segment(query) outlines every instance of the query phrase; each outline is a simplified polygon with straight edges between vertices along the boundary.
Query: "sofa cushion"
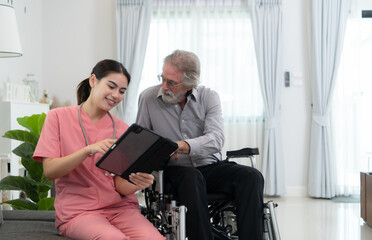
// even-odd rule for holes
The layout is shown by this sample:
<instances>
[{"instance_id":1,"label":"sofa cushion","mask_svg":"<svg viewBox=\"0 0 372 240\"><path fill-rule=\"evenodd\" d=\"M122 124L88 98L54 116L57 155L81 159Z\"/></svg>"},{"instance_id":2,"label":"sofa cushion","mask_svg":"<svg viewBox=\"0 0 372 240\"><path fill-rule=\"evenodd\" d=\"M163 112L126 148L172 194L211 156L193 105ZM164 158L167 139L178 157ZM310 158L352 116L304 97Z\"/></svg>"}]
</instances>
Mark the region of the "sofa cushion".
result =
<instances>
[{"instance_id":1,"label":"sofa cushion","mask_svg":"<svg viewBox=\"0 0 372 240\"><path fill-rule=\"evenodd\" d=\"M5 220L3 224L0 229L0 233L1 239L23 240L26 239L46 239L50 240L55 239L65 239L59 235L57 230L56 230L53 222L43 221L35 221L13 220Z\"/></svg>"},{"instance_id":2,"label":"sofa cushion","mask_svg":"<svg viewBox=\"0 0 372 240\"><path fill-rule=\"evenodd\" d=\"M54 223L55 217L55 211L44 211L22 210L4 210L3 213L4 222L0 229L1 240L5 239L18 240L25 240L23 239L32 240L45 239L52 240L56 239L59 240L68 239L59 235Z\"/></svg>"},{"instance_id":3,"label":"sofa cushion","mask_svg":"<svg viewBox=\"0 0 372 240\"><path fill-rule=\"evenodd\" d=\"M4 210L3 212L3 216L4 220L17 220L36 221L44 221L53 222L54 224L55 218L55 212L53 211L46 211L26 210Z\"/></svg>"}]
</instances>

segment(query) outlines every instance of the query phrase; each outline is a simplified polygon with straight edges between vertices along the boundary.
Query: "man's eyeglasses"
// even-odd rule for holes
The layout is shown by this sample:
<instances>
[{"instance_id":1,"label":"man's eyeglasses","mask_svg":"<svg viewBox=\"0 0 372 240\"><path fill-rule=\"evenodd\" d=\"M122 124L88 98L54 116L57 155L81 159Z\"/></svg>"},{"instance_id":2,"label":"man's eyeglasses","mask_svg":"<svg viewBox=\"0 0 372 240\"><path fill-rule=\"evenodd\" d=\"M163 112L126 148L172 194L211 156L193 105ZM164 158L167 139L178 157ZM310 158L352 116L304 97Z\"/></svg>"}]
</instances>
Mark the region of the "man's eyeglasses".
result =
<instances>
[{"instance_id":1,"label":"man's eyeglasses","mask_svg":"<svg viewBox=\"0 0 372 240\"><path fill-rule=\"evenodd\" d=\"M163 83L167 83L166 84L169 88L173 88L181 84L182 82L177 83L174 81L169 79L165 79L162 75L163 74L160 74L157 76L159 81Z\"/></svg>"}]
</instances>

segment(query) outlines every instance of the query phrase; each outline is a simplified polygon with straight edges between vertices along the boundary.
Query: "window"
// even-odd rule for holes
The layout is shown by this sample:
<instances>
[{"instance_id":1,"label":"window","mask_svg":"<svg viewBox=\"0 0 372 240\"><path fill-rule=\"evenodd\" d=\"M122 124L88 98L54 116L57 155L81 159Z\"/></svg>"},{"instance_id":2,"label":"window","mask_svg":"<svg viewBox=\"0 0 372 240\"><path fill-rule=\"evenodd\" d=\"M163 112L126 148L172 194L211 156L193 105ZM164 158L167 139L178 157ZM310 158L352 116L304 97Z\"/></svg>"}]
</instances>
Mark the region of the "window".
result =
<instances>
[{"instance_id":1,"label":"window","mask_svg":"<svg viewBox=\"0 0 372 240\"><path fill-rule=\"evenodd\" d=\"M339 69L331 115L332 126L331 131L335 155L337 181L336 195L358 195L360 191L360 171L365 171L372 170L372 112L371 108L372 96L372 70L371 66L372 44L372 18L361 18L361 13L359 10L357 15L351 15L348 20L345 35L343 54L341 58Z\"/></svg>"}]
</instances>

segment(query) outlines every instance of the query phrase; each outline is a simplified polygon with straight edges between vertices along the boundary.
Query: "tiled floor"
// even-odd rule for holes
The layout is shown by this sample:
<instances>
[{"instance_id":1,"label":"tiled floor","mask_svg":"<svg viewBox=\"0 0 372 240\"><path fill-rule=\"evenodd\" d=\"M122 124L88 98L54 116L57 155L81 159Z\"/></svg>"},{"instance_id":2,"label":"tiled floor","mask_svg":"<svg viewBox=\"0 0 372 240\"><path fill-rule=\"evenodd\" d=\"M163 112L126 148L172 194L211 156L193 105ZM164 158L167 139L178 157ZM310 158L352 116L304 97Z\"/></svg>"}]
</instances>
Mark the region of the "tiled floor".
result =
<instances>
[{"instance_id":1,"label":"tiled floor","mask_svg":"<svg viewBox=\"0 0 372 240\"><path fill-rule=\"evenodd\" d=\"M280 205L276 209L276 214L278 222L280 234L282 240L366 240L372 240L372 228L367 225L360 217L360 203L336 203L331 200L327 200L296 197L282 197L278 198L269 198Z\"/></svg>"}]
</instances>

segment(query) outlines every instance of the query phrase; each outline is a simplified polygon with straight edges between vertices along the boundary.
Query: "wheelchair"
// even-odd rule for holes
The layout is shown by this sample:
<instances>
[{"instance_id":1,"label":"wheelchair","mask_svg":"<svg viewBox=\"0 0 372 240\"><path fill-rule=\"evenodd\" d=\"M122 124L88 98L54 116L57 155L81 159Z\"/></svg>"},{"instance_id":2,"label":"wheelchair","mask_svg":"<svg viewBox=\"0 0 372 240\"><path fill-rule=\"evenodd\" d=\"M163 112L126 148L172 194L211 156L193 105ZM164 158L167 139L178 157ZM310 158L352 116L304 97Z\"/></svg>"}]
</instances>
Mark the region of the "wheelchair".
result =
<instances>
[{"instance_id":1,"label":"wheelchair","mask_svg":"<svg viewBox=\"0 0 372 240\"><path fill-rule=\"evenodd\" d=\"M186 215L187 209L184 205L179 205L172 194L165 194L165 186L163 178L163 170L158 170L158 178L152 186L143 190L145 202L145 206L141 206L141 213L169 240L186 240ZM236 209L234 205L234 201L227 196L220 194L208 194L208 206L212 232L215 240L231 240L238 239L237 233L236 214ZM275 209L278 205L272 201L264 203L263 217L264 221L264 240L280 240L280 235L275 213ZM252 167L256 168L256 160L254 156L259 154L258 148L244 148L239 150L226 152L227 160L231 158L249 158Z\"/></svg>"}]
</instances>

